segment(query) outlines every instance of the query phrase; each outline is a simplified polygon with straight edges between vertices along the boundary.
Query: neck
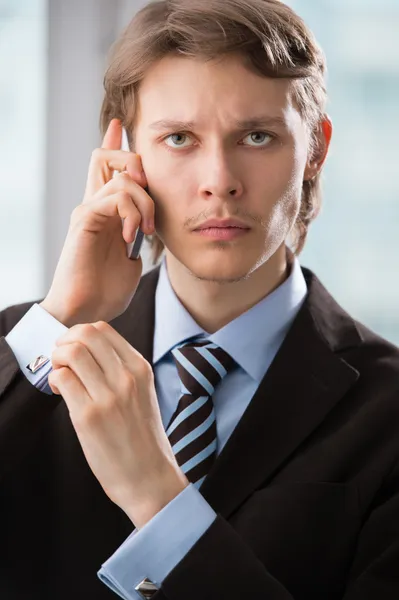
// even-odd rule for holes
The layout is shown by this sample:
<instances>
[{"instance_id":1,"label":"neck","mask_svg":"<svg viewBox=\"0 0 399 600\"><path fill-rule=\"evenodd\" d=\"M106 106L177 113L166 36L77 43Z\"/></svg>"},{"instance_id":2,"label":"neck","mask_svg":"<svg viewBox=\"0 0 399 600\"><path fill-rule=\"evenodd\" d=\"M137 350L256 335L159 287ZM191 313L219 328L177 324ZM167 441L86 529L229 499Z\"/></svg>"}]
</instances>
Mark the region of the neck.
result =
<instances>
[{"instance_id":1,"label":"neck","mask_svg":"<svg viewBox=\"0 0 399 600\"><path fill-rule=\"evenodd\" d=\"M209 334L214 333L255 305L281 285L287 278L289 274L289 266L287 259L286 247L284 243L270 259L259 267L247 278L237 282L225 284L200 280L170 253L166 250L166 263L170 282L173 289L180 301L196 322Z\"/></svg>"}]
</instances>

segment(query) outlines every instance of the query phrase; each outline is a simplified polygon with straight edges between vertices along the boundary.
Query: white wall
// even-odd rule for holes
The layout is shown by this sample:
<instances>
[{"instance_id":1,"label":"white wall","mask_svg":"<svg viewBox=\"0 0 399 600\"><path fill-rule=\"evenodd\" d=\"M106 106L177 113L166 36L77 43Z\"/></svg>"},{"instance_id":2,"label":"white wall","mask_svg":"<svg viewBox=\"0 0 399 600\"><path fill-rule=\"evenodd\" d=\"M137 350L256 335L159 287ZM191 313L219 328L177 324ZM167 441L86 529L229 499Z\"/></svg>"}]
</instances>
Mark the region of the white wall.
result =
<instances>
[{"instance_id":1,"label":"white wall","mask_svg":"<svg viewBox=\"0 0 399 600\"><path fill-rule=\"evenodd\" d=\"M128 23L135 13L145 2L117 0L49 0L49 51L46 194L45 204L46 208L44 232L46 236L44 290L48 290L68 230L70 215L74 207L82 201L90 158L93 149L101 145L99 126L99 117L103 94L103 80L108 50L122 28ZM143 250L144 271L149 269L148 249Z\"/></svg>"}]
</instances>

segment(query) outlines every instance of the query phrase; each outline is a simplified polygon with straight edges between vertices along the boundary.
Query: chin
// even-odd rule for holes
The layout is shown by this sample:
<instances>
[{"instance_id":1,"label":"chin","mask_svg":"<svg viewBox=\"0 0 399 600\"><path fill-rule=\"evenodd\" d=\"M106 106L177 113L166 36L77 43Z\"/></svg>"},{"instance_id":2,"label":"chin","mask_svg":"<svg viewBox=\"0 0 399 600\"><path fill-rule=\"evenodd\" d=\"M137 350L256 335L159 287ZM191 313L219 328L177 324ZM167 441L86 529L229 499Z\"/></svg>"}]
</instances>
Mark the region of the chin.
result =
<instances>
[{"instance_id":1,"label":"chin","mask_svg":"<svg viewBox=\"0 0 399 600\"><path fill-rule=\"evenodd\" d=\"M213 248L209 252L205 251L201 253L195 252L191 256L187 254L178 259L196 279L223 284L231 283L241 281L247 279L257 266L256 258L251 260L250 253L237 248L233 252L231 248Z\"/></svg>"}]
</instances>

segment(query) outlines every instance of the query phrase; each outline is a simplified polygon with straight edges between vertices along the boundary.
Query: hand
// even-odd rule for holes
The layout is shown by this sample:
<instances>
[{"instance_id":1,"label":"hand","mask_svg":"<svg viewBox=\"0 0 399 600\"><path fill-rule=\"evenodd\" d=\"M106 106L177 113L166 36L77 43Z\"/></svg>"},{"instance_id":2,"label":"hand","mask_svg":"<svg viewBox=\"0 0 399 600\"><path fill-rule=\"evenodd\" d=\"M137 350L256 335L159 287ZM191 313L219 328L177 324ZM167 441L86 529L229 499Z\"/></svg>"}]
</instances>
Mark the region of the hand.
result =
<instances>
[{"instance_id":1,"label":"hand","mask_svg":"<svg viewBox=\"0 0 399 600\"><path fill-rule=\"evenodd\" d=\"M189 482L176 460L163 426L155 389L152 367L135 349L106 322L74 326L59 338L51 358L53 369L48 380L53 393L61 394L68 407L71 420L89 465L108 497L123 510L137 527L141 527L185 488Z\"/></svg>"},{"instance_id":2,"label":"hand","mask_svg":"<svg viewBox=\"0 0 399 600\"><path fill-rule=\"evenodd\" d=\"M139 226L147 234L153 233L154 203L143 187L147 185L139 155L120 150L122 131L121 120L113 119L110 123L101 147L93 151L91 159L83 202L73 210L65 243L55 273L51 287L41 306L61 322L68 327L78 323L89 323L99 320L110 321L125 312L137 288L142 272L142 259L132 260L127 257L126 244L134 240L135 232ZM122 171L113 178L114 170ZM125 219L122 232L121 217Z\"/></svg>"}]
</instances>

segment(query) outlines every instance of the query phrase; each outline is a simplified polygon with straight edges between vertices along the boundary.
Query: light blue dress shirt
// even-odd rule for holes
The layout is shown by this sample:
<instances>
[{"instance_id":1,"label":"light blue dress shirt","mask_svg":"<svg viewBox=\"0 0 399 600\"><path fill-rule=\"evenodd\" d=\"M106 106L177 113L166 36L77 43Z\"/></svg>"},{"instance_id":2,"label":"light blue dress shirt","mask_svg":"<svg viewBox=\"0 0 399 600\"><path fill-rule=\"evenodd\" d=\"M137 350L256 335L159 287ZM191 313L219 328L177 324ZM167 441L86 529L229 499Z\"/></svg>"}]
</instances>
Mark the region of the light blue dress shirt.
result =
<instances>
[{"instance_id":1,"label":"light blue dress shirt","mask_svg":"<svg viewBox=\"0 0 399 600\"><path fill-rule=\"evenodd\" d=\"M213 334L209 334L198 325L177 298L169 281L166 260L162 260L155 301L155 322L153 360L156 390L163 424L166 428L180 398L180 384L176 368L170 350L191 336L202 335L219 346L234 358L239 366L221 381L213 397L216 417L218 456L247 407L282 343L306 296L307 288L298 259L291 255L293 263L289 277L274 291L251 308ZM139 530L135 529L110 558L105 561L98 572L99 579L125 600L138 600L142 597L134 589L146 576L160 588L162 582L213 522L217 515L194 484L190 483L186 488ZM25 367L32 359L41 354L50 357L56 341L67 329L36 303L6 337L24 373L31 382L47 393L51 393L44 375L30 373Z\"/></svg>"}]
</instances>

